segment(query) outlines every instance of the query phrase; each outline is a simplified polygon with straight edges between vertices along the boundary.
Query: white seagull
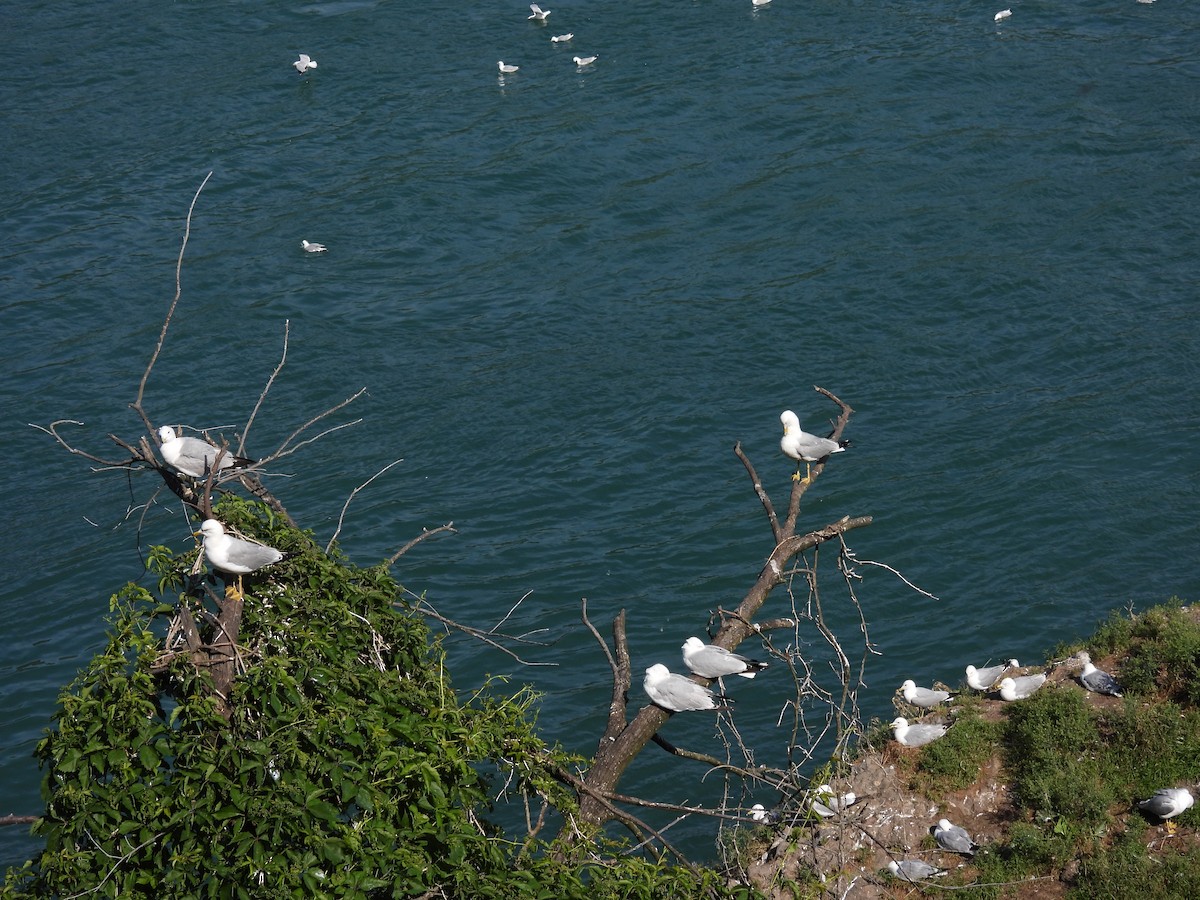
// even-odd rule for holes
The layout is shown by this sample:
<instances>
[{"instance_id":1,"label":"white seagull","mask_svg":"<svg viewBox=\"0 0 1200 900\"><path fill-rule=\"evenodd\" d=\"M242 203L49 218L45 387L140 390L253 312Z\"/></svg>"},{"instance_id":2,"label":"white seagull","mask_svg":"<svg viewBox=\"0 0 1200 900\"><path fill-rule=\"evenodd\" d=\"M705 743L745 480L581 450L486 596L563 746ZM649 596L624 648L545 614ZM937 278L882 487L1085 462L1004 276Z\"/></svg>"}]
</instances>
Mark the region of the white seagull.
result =
<instances>
[{"instance_id":1,"label":"white seagull","mask_svg":"<svg viewBox=\"0 0 1200 900\"><path fill-rule=\"evenodd\" d=\"M845 443L802 432L797 415L792 410L786 410L779 416L785 431L780 443L782 453L798 462L806 462L807 473L803 481L807 484L811 477L811 463L822 461L832 454L844 451ZM797 464L797 470L792 480L800 481Z\"/></svg>"},{"instance_id":2,"label":"white seagull","mask_svg":"<svg viewBox=\"0 0 1200 900\"><path fill-rule=\"evenodd\" d=\"M301 244L304 250L308 253L319 253L328 251L325 245L316 242L312 242L302 239Z\"/></svg>"},{"instance_id":3,"label":"white seagull","mask_svg":"<svg viewBox=\"0 0 1200 900\"><path fill-rule=\"evenodd\" d=\"M901 689L904 700L911 705L923 708L933 708L947 701L951 696L950 692L941 690L935 690L917 687L912 679L903 682Z\"/></svg>"},{"instance_id":4,"label":"white seagull","mask_svg":"<svg viewBox=\"0 0 1200 900\"><path fill-rule=\"evenodd\" d=\"M998 679L1010 668L1019 668L1019 662L1015 659L1010 659L1005 664L977 669L975 666L969 665L965 668L967 685L976 691L989 691Z\"/></svg>"},{"instance_id":5,"label":"white seagull","mask_svg":"<svg viewBox=\"0 0 1200 900\"><path fill-rule=\"evenodd\" d=\"M998 687L1002 699L1009 702L1029 698L1045 683L1047 676L1043 673L1033 675L1003 678L999 683Z\"/></svg>"},{"instance_id":6,"label":"white seagull","mask_svg":"<svg viewBox=\"0 0 1200 900\"><path fill-rule=\"evenodd\" d=\"M538 4L534 3L529 5L532 12L528 19L544 23L552 11L548 10L543 11Z\"/></svg>"},{"instance_id":7,"label":"white seagull","mask_svg":"<svg viewBox=\"0 0 1200 900\"><path fill-rule=\"evenodd\" d=\"M934 830L934 838L939 847L945 850L970 856L974 855L979 846L962 827L951 824L948 819L942 818L937 824Z\"/></svg>"},{"instance_id":8,"label":"white seagull","mask_svg":"<svg viewBox=\"0 0 1200 900\"><path fill-rule=\"evenodd\" d=\"M506 65L502 60L498 62L498 69L501 74L511 74L517 72L520 66L512 65Z\"/></svg>"},{"instance_id":9,"label":"white seagull","mask_svg":"<svg viewBox=\"0 0 1200 900\"><path fill-rule=\"evenodd\" d=\"M314 69L318 67L318 63L306 54L300 53L297 61L292 64L300 74L306 74L309 69Z\"/></svg>"},{"instance_id":10,"label":"white seagull","mask_svg":"<svg viewBox=\"0 0 1200 900\"><path fill-rule=\"evenodd\" d=\"M932 742L945 735L948 729L946 725L926 723L917 723L910 725L906 718L898 717L891 724L895 740L903 746L912 747L918 747Z\"/></svg>"},{"instance_id":11,"label":"white seagull","mask_svg":"<svg viewBox=\"0 0 1200 900\"><path fill-rule=\"evenodd\" d=\"M770 3L772 0L752 0L752 5L757 7L760 6L764 6Z\"/></svg>"},{"instance_id":12,"label":"white seagull","mask_svg":"<svg viewBox=\"0 0 1200 900\"><path fill-rule=\"evenodd\" d=\"M1006 9L996 13L994 17L994 22L999 22L1011 16L1013 11L1010 9Z\"/></svg>"},{"instance_id":13,"label":"white seagull","mask_svg":"<svg viewBox=\"0 0 1200 900\"><path fill-rule=\"evenodd\" d=\"M917 882L928 878L947 874L947 870L940 869L923 861L906 859L898 861L894 860L889 862L888 869L894 876L910 882Z\"/></svg>"},{"instance_id":14,"label":"white seagull","mask_svg":"<svg viewBox=\"0 0 1200 900\"><path fill-rule=\"evenodd\" d=\"M1089 655L1085 652L1079 655L1083 665L1079 678L1082 685L1089 691L1120 697L1124 696L1117 681L1108 673L1095 667L1092 663Z\"/></svg>"},{"instance_id":15,"label":"white seagull","mask_svg":"<svg viewBox=\"0 0 1200 900\"><path fill-rule=\"evenodd\" d=\"M575 64L580 67L588 66L595 62L598 58L598 56L595 55L587 57L581 57L577 56L573 57Z\"/></svg>"},{"instance_id":16,"label":"white seagull","mask_svg":"<svg viewBox=\"0 0 1200 900\"><path fill-rule=\"evenodd\" d=\"M646 669L643 684L644 690L654 704L672 712L724 709L723 698L718 698L709 689L698 684L684 676L670 673L665 665L656 664Z\"/></svg>"},{"instance_id":17,"label":"white seagull","mask_svg":"<svg viewBox=\"0 0 1200 900\"><path fill-rule=\"evenodd\" d=\"M1138 803L1138 807L1141 811L1166 822L1168 831L1174 833L1175 823L1167 821L1189 809L1194 803L1194 796L1185 788L1170 788L1157 790L1151 797Z\"/></svg>"},{"instance_id":18,"label":"white seagull","mask_svg":"<svg viewBox=\"0 0 1200 900\"><path fill-rule=\"evenodd\" d=\"M756 803L751 808L749 814L751 819L757 823L769 824L773 824L779 821L779 814L773 810L767 810L761 803Z\"/></svg>"},{"instance_id":19,"label":"white seagull","mask_svg":"<svg viewBox=\"0 0 1200 900\"><path fill-rule=\"evenodd\" d=\"M215 464L220 472L255 464L255 460L237 456L226 450L217 464L217 456L221 453L221 449L199 438L177 436L175 430L170 426L163 426L157 431L161 442L160 451L165 461L179 471L194 478L204 478Z\"/></svg>"},{"instance_id":20,"label":"white seagull","mask_svg":"<svg viewBox=\"0 0 1200 900\"><path fill-rule=\"evenodd\" d=\"M738 675L752 680L758 672L766 668L768 664L742 656L720 647L705 643L697 637L689 637L682 646L682 654L683 660L688 669L702 677L720 679L727 675Z\"/></svg>"},{"instance_id":21,"label":"white seagull","mask_svg":"<svg viewBox=\"0 0 1200 900\"><path fill-rule=\"evenodd\" d=\"M830 818L836 816L857 802L857 797L852 791L840 796L836 795L830 785L824 784L817 788L815 793L810 802L810 810L821 818Z\"/></svg>"},{"instance_id":22,"label":"white seagull","mask_svg":"<svg viewBox=\"0 0 1200 900\"><path fill-rule=\"evenodd\" d=\"M573 33L561 34L563 35L552 36L550 40L555 43L563 42L567 42L573 39L574 35Z\"/></svg>"},{"instance_id":23,"label":"white seagull","mask_svg":"<svg viewBox=\"0 0 1200 900\"><path fill-rule=\"evenodd\" d=\"M238 593L241 594L241 576L253 572L280 561L285 554L272 547L232 537L226 534L222 523L215 519L206 519L195 534L203 536L204 552L208 560L216 570L238 575Z\"/></svg>"}]
</instances>

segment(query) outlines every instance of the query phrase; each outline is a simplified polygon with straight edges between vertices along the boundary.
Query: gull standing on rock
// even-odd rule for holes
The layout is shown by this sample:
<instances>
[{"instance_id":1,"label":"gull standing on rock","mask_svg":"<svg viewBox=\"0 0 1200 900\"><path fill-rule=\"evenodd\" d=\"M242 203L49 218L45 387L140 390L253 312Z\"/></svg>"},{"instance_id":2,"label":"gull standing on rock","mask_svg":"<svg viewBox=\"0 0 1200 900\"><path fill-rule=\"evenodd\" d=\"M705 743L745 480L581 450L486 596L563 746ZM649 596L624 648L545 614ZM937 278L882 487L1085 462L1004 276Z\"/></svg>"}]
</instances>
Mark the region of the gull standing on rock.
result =
<instances>
[{"instance_id":1,"label":"gull standing on rock","mask_svg":"<svg viewBox=\"0 0 1200 900\"><path fill-rule=\"evenodd\" d=\"M767 667L766 663L745 657L720 647L705 643L696 637L689 637L682 646L683 660L688 669L702 677L720 679L727 675L738 675L752 680L757 673Z\"/></svg>"},{"instance_id":2,"label":"gull standing on rock","mask_svg":"<svg viewBox=\"0 0 1200 900\"><path fill-rule=\"evenodd\" d=\"M671 673L664 664L656 664L646 669L643 684L645 692L654 704L672 712L699 710L718 710L727 708L722 701L726 698L715 696L712 691L684 676Z\"/></svg>"},{"instance_id":3,"label":"gull standing on rock","mask_svg":"<svg viewBox=\"0 0 1200 900\"><path fill-rule=\"evenodd\" d=\"M903 682L901 689L904 700L911 705L927 709L935 707L950 699L951 693L947 691L918 688L912 679Z\"/></svg>"},{"instance_id":4,"label":"gull standing on rock","mask_svg":"<svg viewBox=\"0 0 1200 900\"><path fill-rule=\"evenodd\" d=\"M318 63L306 54L300 53L297 61L292 64L300 74L306 74L308 70L318 68Z\"/></svg>"},{"instance_id":5,"label":"gull standing on rock","mask_svg":"<svg viewBox=\"0 0 1200 900\"><path fill-rule=\"evenodd\" d=\"M1080 653L1079 657L1083 663L1083 667L1079 677L1081 683L1088 691L1119 697L1123 696L1120 686L1114 678L1108 673L1095 667L1092 663L1089 654L1085 653Z\"/></svg>"},{"instance_id":6,"label":"gull standing on rock","mask_svg":"<svg viewBox=\"0 0 1200 900\"><path fill-rule=\"evenodd\" d=\"M898 717L890 724L895 740L903 746L912 747L918 747L933 742L946 734L948 726L940 724L922 723L915 723L911 725L905 717Z\"/></svg>"},{"instance_id":7,"label":"gull standing on rock","mask_svg":"<svg viewBox=\"0 0 1200 900\"><path fill-rule=\"evenodd\" d=\"M237 456L227 451L222 454L221 449L201 439L187 436L179 437L171 426L163 426L157 431L161 441L160 452L167 463L179 471L194 478L204 478L215 465L218 472L253 465L255 460ZM218 464L217 458L220 453L220 460Z\"/></svg>"},{"instance_id":8,"label":"gull standing on rock","mask_svg":"<svg viewBox=\"0 0 1200 900\"><path fill-rule=\"evenodd\" d=\"M1019 668L1019 662L1015 659L1010 659L1003 665L982 668L978 669L972 665L968 665L965 670L968 687L978 691L990 691L997 680L1010 668Z\"/></svg>"},{"instance_id":9,"label":"gull standing on rock","mask_svg":"<svg viewBox=\"0 0 1200 900\"><path fill-rule=\"evenodd\" d=\"M998 689L1003 700L1010 702L1029 698L1045 683L1047 676L1043 673L1033 675L1013 677L1005 677L999 682Z\"/></svg>"},{"instance_id":10,"label":"gull standing on rock","mask_svg":"<svg viewBox=\"0 0 1200 900\"><path fill-rule=\"evenodd\" d=\"M948 819L942 818L936 825L934 831L934 838L939 847L945 850L970 856L974 855L979 846L962 827L951 824Z\"/></svg>"},{"instance_id":11,"label":"gull standing on rock","mask_svg":"<svg viewBox=\"0 0 1200 900\"><path fill-rule=\"evenodd\" d=\"M919 860L906 860L894 861L889 862L888 869L894 876L910 882L917 882L928 878L947 874L947 870L939 868Z\"/></svg>"},{"instance_id":12,"label":"gull standing on rock","mask_svg":"<svg viewBox=\"0 0 1200 900\"><path fill-rule=\"evenodd\" d=\"M529 5L532 12L528 19L544 23L552 11L548 10L543 11L538 4L534 3Z\"/></svg>"},{"instance_id":13,"label":"gull standing on rock","mask_svg":"<svg viewBox=\"0 0 1200 900\"><path fill-rule=\"evenodd\" d=\"M807 473L802 482L809 483L811 476L811 463L824 461L831 454L844 451L847 442L840 442L806 433L801 430L798 418L792 410L786 410L779 416L785 431L780 443L782 453L798 462L806 462ZM798 466L793 476L793 481L800 481Z\"/></svg>"}]
</instances>

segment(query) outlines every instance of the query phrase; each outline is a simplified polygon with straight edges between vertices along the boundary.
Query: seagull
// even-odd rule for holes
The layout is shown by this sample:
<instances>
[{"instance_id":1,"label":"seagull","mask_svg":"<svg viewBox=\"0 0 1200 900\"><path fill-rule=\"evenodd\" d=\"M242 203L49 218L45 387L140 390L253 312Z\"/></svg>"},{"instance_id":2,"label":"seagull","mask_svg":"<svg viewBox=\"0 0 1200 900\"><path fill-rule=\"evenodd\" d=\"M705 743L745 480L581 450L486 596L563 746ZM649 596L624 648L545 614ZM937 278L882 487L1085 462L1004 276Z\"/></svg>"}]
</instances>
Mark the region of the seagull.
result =
<instances>
[{"instance_id":1,"label":"seagull","mask_svg":"<svg viewBox=\"0 0 1200 900\"><path fill-rule=\"evenodd\" d=\"M515 65L506 65L502 60L498 62L498 69L501 74L511 74L518 71L519 67Z\"/></svg>"},{"instance_id":2,"label":"seagull","mask_svg":"<svg viewBox=\"0 0 1200 900\"><path fill-rule=\"evenodd\" d=\"M916 687L912 679L904 681L901 687L904 699L909 704L926 709L935 707L948 700L951 696L950 692L941 690L934 690Z\"/></svg>"},{"instance_id":3,"label":"seagull","mask_svg":"<svg viewBox=\"0 0 1200 900\"><path fill-rule=\"evenodd\" d=\"M965 668L967 685L976 691L989 691L997 681L1009 668L1019 668L1019 662L1015 659L1010 659L1005 664L991 667L979 668L969 665Z\"/></svg>"},{"instance_id":4,"label":"seagull","mask_svg":"<svg viewBox=\"0 0 1200 900\"><path fill-rule=\"evenodd\" d=\"M998 686L1002 699L1010 702L1028 698L1044 684L1047 676L1043 674L1003 678Z\"/></svg>"},{"instance_id":5,"label":"seagull","mask_svg":"<svg viewBox=\"0 0 1200 900\"><path fill-rule=\"evenodd\" d=\"M539 21L544 23L552 11L548 10L543 11L536 3L529 6L533 13L527 19Z\"/></svg>"},{"instance_id":6,"label":"seagull","mask_svg":"<svg viewBox=\"0 0 1200 900\"><path fill-rule=\"evenodd\" d=\"M308 253L321 253L327 251L327 247L322 244L305 240L301 240L301 244L304 250Z\"/></svg>"},{"instance_id":7,"label":"seagull","mask_svg":"<svg viewBox=\"0 0 1200 900\"><path fill-rule=\"evenodd\" d=\"M1153 796L1138 803L1138 808L1145 813L1158 818L1166 822L1168 832L1173 834L1175 830L1175 823L1168 820L1184 812L1194 804L1194 796L1185 788L1170 788L1157 790Z\"/></svg>"},{"instance_id":8,"label":"seagull","mask_svg":"<svg viewBox=\"0 0 1200 900\"><path fill-rule=\"evenodd\" d=\"M314 69L318 67L318 63L306 54L300 53L297 61L292 64L300 74L306 74L309 69Z\"/></svg>"},{"instance_id":9,"label":"seagull","mask_svg":"<svg viewBox=\"0 0 1200 900\"><path fill-rule=\"evenodd\" d=\"M947 870L941 869L919 860L906 860L894 861L889 862L888 869L894 876L910 882L916 882L928 878L947 874Z\"/></svg>"},{"instance_id":10,"label":"seagull","mask_svg":"<svg viewBox=\"0 0 1200 900\"><path fill-rule=\"evenodd\" d=\"M974 855L979 846L962 827L951 824L948 820L943 818L937 824L934 830L934 837L939 847L945 850L970 856Z\"/></svg>"},{"instance_id":11,"label":"seagull","mask_svg":"<svg viewBox=\"0 0 1200 900\"><path fill-rule=\"evenodd\" d=\"M598 59L598 56L592 55L594 56L584 57L575 56L573 59L577 66L582 67L590 65Z\"/></svg>"},{"instance_id":12,"label":"seagull","mask_svg":"<svg viewBox=\"0 0 1200 900\"><path fill-rule=\"evenodd\" d=\"M939 724L921 723L910 724L904 717L898 717L891 724L895 740L903 746L912 747L919 747L938 739L946 734L948 726Z\"/></svg>"},{"instance_id":13,"label":"seagull","mask_svg":"<svg viewBox=\"0 0 1200 900\"><path fill-rule=\"evenodd\" d=\"M227 451L222 453L221 449L199 438L177 436L175 430L170 426L163 426L157 431L161 442L160 451L165 461L179 471L194 478L204 478L215 465L218 472L253 465L255 460L237 456ZM222 455L218 464L217 460L218 454Z\"/></svg>"},{"instance_id":14,"label":"seagull","mask_svg":"<svg viewBox=\"0 0 1200 900\"><path fill-rule=\"evenodd\" d=\"M994 22L999 22L1011 16L1013 11L1010 9L1006 9L996 13L994 17Z\"/></svg>"},{"instance_id":15,"label":"seagull","mask_svg":"<svg viewBox=\"0 0 1200 900\"><path fill-rule=\"evenodd\" d=\"M830 785L824 784L817 788L815 795L811 800L810 805L812 812L822 818L830 818L836 816L857 802L857 797L852 791L840 796L836 795Z\"/></svg>"},{"instance_id":16,"label":"seagull","mask_svg":"<svg viewBox=\"0 0 1200 900\"><path fill-rule=\"evenodd\" d=\"M1079 655L1084 664L1079 677L1081 683L1088 691L1119 697L1123 696L1120 686L1114 678L1108 673L1095 667L1092 663L1089 655L1085 652Z\"/></svg>"},{"instance_id":17,"label":"seagull","mask_svg":"<svg viewBox=\"0 0 1200 900\"><path fill-rule=\"evenodd\" d=\"M845 450L846 442L840 442L806 433L801 430L798 418L792 410L786 410L779 416L784 428L784 435L780 443L781 450L787 456L795 460L805 462L808 468L803 483L808 483L811 478L811 463L824 461L831 454ZM793 481L800 481L797 465L797 470L793 477Z\"/></svg>"},{"instance_id":18,"label":"seagull","mask_svg":"<svg viewBox=\"0 0 1200 900\"><path fill-rule=\"evenodd\" d=\"M550 41L556 43L561 42L567 42L573 39L574 35L573 33L564 34L551 37Z\"/></svg>"},{"instance_id":19,"label":"seagull","mask_svg":"<svg viewBox=\"0 0 1200 900\"><path fill-rule=\"evenodd\" d=\"M684 676L670 673L665 665L656 664L646 669L643 684L644 690L654 704L672 712L702 710L725 709L724 697L715 696L712 691Z\"/></svg>"},{"instance_id":20,"label":"seagull","mask_svg":"<svg viewBox=\"0 0 1200 900\"><path fill-rule=\"evenodd\" d=\"M697 637L689 637L682 647L683 661L689 670L703 677L721 679L727 675L739 675L751 680L758 672L767 667L766 663L748 658L711 644L706 644Z\"/></svg>"},{"instance_id":21,"label":"seagull","mask_svg":"<svg viewBox=\"0 0 1200 900\"><path fill-rule=\"evenodd\" d=\"M770 3L772 0L752 0L752 4L757 7L760 6L764 6Z\"/></svg>"},{"instance_id":22,"label":"seagull","mask_svg":"<svg viewBox=\"0 0 1200 900\"><path fill-rule=\"evenodd\" d=\"M205 555L216 570L238 575L238 594L241 595L241 577L278 562L283 558L284 554L272 547L232 537L226 534L222 523L215 519L206 519L195 534L203 537Z\"/></svg>"},{"instance_id":23,"label":"seagull","mask_svg":"<svg viewBox=\"0 0 1200 900\"><path fill-rule=\"evenodd\" d=\"M756 803L751 807L749 815L751 819L757 823L773 824L779 821L779 814L773 810L766 810L762 804Z\"/></svg>"}]
</instances>

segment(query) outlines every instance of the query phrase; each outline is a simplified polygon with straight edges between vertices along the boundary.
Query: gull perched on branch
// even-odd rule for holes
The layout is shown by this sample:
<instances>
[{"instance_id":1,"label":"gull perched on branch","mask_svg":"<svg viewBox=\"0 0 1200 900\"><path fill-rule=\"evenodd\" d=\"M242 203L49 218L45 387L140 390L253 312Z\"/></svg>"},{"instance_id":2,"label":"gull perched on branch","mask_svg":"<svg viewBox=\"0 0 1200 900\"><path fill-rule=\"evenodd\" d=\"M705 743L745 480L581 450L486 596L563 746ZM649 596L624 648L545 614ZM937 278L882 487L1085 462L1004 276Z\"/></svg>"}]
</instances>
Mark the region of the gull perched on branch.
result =
<instances>
[{"instance_id":1,"label":"gull perched on branch","mask_svg":"<svg viewBox=\"0 0 1200 900\"><path fill-rule=\"evenodd\" d=\"M779 416L785 431L780 443L782 453L798 462L806 462L807 472L803 482L808 483L811 478L811 463L824 461L831 454L844 451L848 442L844 441L840 442L810 434L801 430L798 418L792 410L786 410ZM800 481L797 464L797 470L792 480Z\"/></svg>"},{"instance_id":2,"label":"gull perched on branch","mask_svg":"<svg viewBox=\"0 0 1200 900\"><path fill-rule=\"evenodd\" d=\"M532 12L533 13L527 18L539 22L545 22L552 11L548 10L542 10L538 4L534 3L529 5Z\"/></svg>"},{"instance_id":3,"label":"gull perched on branch","mask_svg":"<svg viewBox=\"0 0 1200 900\"><path fill-rule=\"evenodd\" d=\"M912 679L903 682L901 689L904 700L911 705L923 708L933 708L949 700L951 696L950 692L917 687Z\"/></svg>"},{"instance_id":4,"label":"gull perched on branch","mask_svg":"<svg viewBox=\"0 0 1200 900\"><path fill-rule=\"evenodd\" d=\"M997 679L1004 675L1010 668L1019 668L1019 662L1015 659L1009 659L1005 664L977 669L974 665L968 665L965 670L968 687L978 691L990 691Z\"/></svg>"},{"instance_id":5,"label":"gull perched on branch","mask_svg":"<svg viewBox=\"0 0 1200 900\"><path fill-rule=\"evenodd\" d=\"M160 451L165 461L179 471L194 478L204 478L215 465L218 473L255 464L255 460L237 456L227 451L222 454L221 449L201 439L187 436L178 436L172 426L163 426L157 431L161 442ZM221 453L219 464L216 458Z\"/></svg>"},{"instance_id":6,"label":"gull perched on branch","mask_svg":"<svg viewBox=\"0 0 1200 900\"><path fill-rule=\"evenodd\" d=\"M306 54L300 53L297 61L292 64L300 74L306 74L309 69L314 69L318 67L318 63Z\"/></svg>"},{"instance_id":7,"label":"gull perched on branch","mask_svg":"<svg viewBox=\"0 0 1200 900\"><path fill-rule=\"evenodd\" d=\"M215 570L238 575L238 594L242 593L240 576L251 573L282 560L285 555L276 548L228 536L221 522L215 519L206 519L195 534L203 537L205 555Z\"/></svg>"},{"instance_id":8,"label":"gull perched on branch","mask_svg":"<svg viewBox=\"0 0 1200 900\"><path fill-rule=\"evenodd\" d=\"M645 692L654 704L672 712L699 710L717 710L727 708L723 701L727 698L715 696L712 691L684 676L671 673L665 665L656 664L646 669L643 684Z\"/></svg>"},{"instance_id":9,"label":"gull perched on branch","mask_svg":"<svg viewBox=\"0 0 1200 900\"><path fill-rule=\"evenodd\" d=\"M754 678L758 672L767 667L766 663L748 658L711 644L706 644L697 637L689 637L682 646L682 654L685 665L693 672L703 677L721 679L727 675L737 675L750 679Z\"/></svg>"},{"instance_id":10,"label":"gull perched on branch","mask_svg":"<svg viewBox=\"0 0 1200 900\"><path fill-rule=\"evenodd\" d=\"M1117 681L1108 673L1095 667L1092 663L1089 655L1085 652L1079 656L1083 663L1083 667L1079 677L1081 683L1088 691L1120 697L1124 696Z\"/></svg>"}]
</instances>

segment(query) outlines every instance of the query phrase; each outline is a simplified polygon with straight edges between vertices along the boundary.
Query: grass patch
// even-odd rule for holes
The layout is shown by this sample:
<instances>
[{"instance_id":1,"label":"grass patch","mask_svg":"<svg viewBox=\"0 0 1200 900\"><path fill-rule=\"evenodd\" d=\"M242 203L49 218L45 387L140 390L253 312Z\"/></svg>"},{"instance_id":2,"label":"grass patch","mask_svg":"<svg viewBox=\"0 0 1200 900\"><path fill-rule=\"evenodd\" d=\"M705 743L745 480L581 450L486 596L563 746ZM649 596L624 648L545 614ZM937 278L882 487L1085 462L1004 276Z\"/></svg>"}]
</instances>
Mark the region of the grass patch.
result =
<instances>
[{"instance_id":1,"label":"grass patch","mask_svg":"<svg viewBox=\"0 0 1200 900\"><path fill-rule=\"evenodd\" d=\"M952 728L940 739L922 748L913 778L913 788L931 797L964 789L976 781L982 768L995 752L1002 729L1001 724L984 721L976 710L964 710Z\"/></svg>"}]
</instances>

